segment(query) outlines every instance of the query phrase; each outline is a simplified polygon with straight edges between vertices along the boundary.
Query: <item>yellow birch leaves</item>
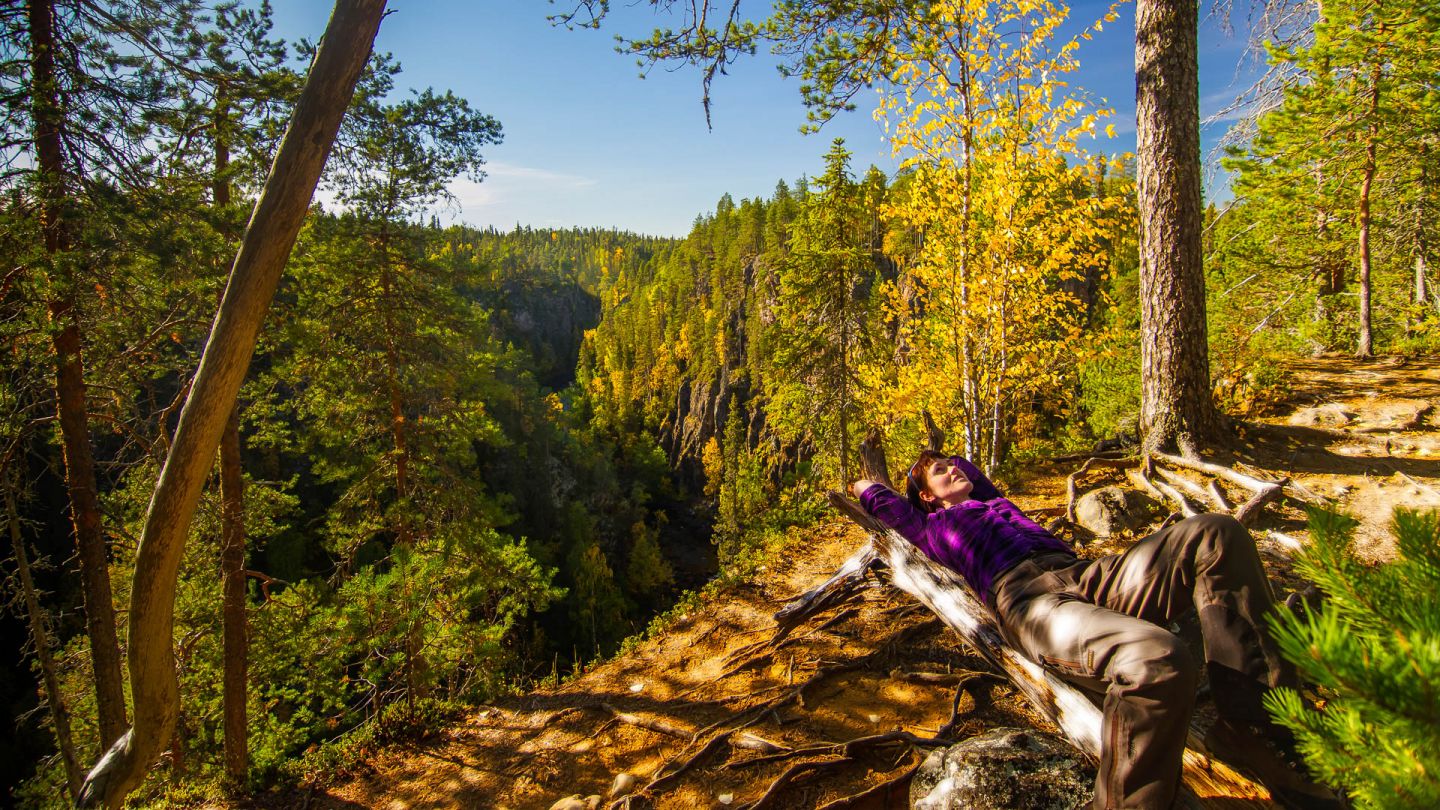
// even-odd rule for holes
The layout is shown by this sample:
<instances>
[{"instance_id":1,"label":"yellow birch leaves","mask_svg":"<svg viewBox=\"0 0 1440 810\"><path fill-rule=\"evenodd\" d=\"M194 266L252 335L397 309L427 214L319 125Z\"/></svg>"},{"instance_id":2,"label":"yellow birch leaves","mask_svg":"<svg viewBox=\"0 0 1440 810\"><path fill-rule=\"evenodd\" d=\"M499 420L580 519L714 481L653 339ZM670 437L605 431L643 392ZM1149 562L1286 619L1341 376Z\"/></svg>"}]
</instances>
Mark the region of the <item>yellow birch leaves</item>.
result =
<instances>
[{"instance_id":1,"label":"yellow birch leaves","mask_svg":"<svg viewBox=\"0 0 1440 810\"><path fill-rule=\"evenodd\" d=\"M1082 300L1108 265L1108 248L1128 213L1119 198L1104 193L1103 165L1085 155L1078 141L1096 136L1096 124L1111 111L1093 108L1064 81L1078 68L1077 49L1089 30L1059 43L1055 36L1069 9L1050 0L938 0L908 17L882 88L878 117L884 120L908 180L892 198L889 215L920 238L905 267L912 295L895 297L893 304L908 352L890 401L910 403L905 418L929 408L961 450L983 465L1002 460L1012 427L1025 409L1040 401L1063 405L1065 382L1074 368L1086 313Z\"/></svg>"}]
</instances>

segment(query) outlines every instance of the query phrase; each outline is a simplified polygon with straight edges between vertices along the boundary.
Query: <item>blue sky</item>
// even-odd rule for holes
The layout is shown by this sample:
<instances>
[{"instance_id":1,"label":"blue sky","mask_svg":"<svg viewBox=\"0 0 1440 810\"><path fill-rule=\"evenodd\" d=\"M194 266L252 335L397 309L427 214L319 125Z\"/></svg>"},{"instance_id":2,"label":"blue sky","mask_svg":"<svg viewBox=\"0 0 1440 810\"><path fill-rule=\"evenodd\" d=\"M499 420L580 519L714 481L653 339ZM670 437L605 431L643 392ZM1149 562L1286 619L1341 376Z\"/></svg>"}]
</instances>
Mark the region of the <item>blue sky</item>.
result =
<instances>
[{"instance_id":1,"label":"blue sky","mask_svg":"<svg viewBox=\"0 0 1440 810\"><path fill-rule=\"evenodd\" d=\"M797 131L805 116L796 81L783 79L766 53L742 60L712 85L712 129L706 128L698 71L656 69L643 81L633 58L614 52L614 34L644 35L658 20L647 1L613 0L611 16L599 31L551 27L545 17L565 7L537 0L392 0L376 44L403 64L396 89L450 89L502 123L505 142L486 151L488 177L478 185L462 179L451 186L456 202L438 213L443 221L509 229L517 223L537 227L597 226L679 237L726 192L737 199L770 196L777 181L821 172L823 155L835 137L844 137L858 172L873 163L889 173L897 166L871 114L873 95L861 96L859 109L834 120L817 134L803 136ZM1092 148L1109 153L1134 149L1133 4L1125 4L1118 19L1081 48L1078 84L1115 107L1117 139L1097 141ZM1200 43L1202 117L1221 108L1243 89L1252 71L1236 71L1244 51L1243 19L1228 36L1213 19L1203 20ZM290 40L320 37L332 6L324 0L279 0L275 4L276 33ZM1102 15L1108 3L1081 0L1072 8L1071 21L1079 26ZM1208 150L1225 125L1207 127L1202 147ZM1211 193L1223 198L1223 177L1212 181ZM760 0L751 0L754 14L764 7Z\"/></svg>"}]
</instances>

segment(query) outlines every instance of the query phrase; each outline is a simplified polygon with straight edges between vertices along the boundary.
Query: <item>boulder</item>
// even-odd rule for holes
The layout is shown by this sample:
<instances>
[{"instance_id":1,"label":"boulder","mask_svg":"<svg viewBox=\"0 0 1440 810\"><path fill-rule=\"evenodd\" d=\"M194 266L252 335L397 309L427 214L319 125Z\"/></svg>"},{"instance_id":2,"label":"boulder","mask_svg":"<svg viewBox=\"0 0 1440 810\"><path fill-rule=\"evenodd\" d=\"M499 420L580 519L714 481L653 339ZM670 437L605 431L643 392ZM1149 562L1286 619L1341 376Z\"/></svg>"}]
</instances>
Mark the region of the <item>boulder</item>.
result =
<instances>
[{"instance_id":1,"label":"boulder","mask_svg":"<svg viewBox=\"0 0 1440 810\"><path fill-rule=\"evenodd\" d=\"M937 749L928 756L913 778L910 791L910 803L913 810L1078 810L1089 807L1093 801L1094 770L1073 747L1059 737L1026 729L1000 728L968 739L947 749Z\"/></svg>"},{"instance_id":2,"label":"boulder","mask_svg":"<svg viewBox=\"0 0 1440 810\"><path fill-rule=\"evenodd\" d=\"M1102 537L1109 537L1124 531L1133 531L1146 525L1161 507L1153 499L1141 492L1114 486L1107 486L1087 493L1077 499L1075 511L1077 523Z\"/></svg>"},{"instance_id":3,"label":"boulder","mask_svg":"<svg viewBox=\"0 0 1440 810\"><path fill-rule=\"evenodd\" d=\"M1311 427L1342 427L1351 423L1358 414L1337 403L1328 403L1318 406L1299 410L1292 415L1288 421L1291 425Z\"/></svg>"}]
</instances>

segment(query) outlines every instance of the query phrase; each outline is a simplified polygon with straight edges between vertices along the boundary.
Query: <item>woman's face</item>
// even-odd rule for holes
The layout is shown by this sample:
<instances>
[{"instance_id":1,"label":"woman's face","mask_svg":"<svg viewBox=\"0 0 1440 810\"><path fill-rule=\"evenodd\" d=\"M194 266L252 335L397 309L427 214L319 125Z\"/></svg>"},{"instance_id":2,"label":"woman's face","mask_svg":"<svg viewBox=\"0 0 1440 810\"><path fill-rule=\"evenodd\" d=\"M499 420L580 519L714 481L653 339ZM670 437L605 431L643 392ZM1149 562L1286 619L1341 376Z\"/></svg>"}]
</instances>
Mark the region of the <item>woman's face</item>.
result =
<instances>
[{"instance_id":1,"label":"woman's face","mask_svg":"<svg viewBox=\"0 0 1440 810\"><path fill-rule=\"evenodd\" d=\"M966 500L974 486L957 465L946 459L933 459L924 469L924 475L927 491L921 493L922 499L937 503L943 507L953 506Z\"/></svg>"}]
</instances>

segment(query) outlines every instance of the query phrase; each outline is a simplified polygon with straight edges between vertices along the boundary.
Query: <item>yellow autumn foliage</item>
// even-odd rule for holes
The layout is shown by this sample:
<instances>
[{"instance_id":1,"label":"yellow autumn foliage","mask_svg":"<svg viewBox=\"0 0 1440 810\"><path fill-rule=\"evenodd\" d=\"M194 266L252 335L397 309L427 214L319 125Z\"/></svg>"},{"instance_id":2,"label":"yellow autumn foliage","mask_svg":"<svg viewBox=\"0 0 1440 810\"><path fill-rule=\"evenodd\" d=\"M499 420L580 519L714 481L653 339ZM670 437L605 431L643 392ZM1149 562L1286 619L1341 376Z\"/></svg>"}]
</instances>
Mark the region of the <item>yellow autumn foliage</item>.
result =
<instances>
[{"instance_id":1,"label":"yellow autumn foliage","mask_svg":"<svg viewBox=\"0 0 1440 810\"><path fill-rule=\"evenodd\" d=\"M1127 216L1121 200L1100 193L1094 162L1079 145L1110 112L1069 91L1065 78L1078 67L1078 47L1088 30L1057 44L1055 36L1069 9L1050 0L940 0L912 19L897 47L878 110L910 182L891 200L887 214L921 239L905 256L909 296L890 291L891 316L900 321L903 364L874 405L908 421L927 408L973 460L993 466L1002 457L1018 418L1037 403L1063 407L1081 343L1085 314L1075 291L1106 270L1107 248Z\"/></svg>"}]
</instances>

